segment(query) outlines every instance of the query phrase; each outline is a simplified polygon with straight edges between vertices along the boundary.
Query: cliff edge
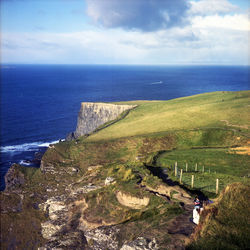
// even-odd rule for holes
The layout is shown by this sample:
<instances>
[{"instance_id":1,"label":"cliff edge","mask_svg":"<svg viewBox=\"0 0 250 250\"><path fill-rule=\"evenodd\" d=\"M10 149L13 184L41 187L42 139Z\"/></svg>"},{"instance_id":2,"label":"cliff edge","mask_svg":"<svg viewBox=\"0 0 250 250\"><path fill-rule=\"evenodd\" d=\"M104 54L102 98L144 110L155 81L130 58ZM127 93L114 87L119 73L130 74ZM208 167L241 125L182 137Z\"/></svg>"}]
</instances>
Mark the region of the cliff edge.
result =
<instances>
[{"instance_id":1,"label":"cliff edge","mask_svg":"<svg viewBox=\"0 0 250 250\"><path fill-rule=\"evenodd\" d=\"M105 103L100 103L82 102L81 104L81 108L78 114L78 118L76 130L77 131L73 132L67 136L67 140L75 139L81 136L86 135L94 131L100 126L110 121L114 120L125 111L127 111L137 106L135 105L120 105Z\"/></svg>"}]
</instances>

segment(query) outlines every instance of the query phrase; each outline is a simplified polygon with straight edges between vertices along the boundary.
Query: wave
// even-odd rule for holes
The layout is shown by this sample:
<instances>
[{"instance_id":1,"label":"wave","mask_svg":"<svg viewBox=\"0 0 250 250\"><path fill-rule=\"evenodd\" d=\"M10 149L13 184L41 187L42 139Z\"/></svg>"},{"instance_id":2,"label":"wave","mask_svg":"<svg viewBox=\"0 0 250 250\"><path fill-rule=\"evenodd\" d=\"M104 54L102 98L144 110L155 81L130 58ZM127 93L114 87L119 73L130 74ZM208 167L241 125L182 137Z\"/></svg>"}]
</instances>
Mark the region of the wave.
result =
<instances>
[{"instance_id":1,"label":"wave","mask_svg":"<svg viewBox=\"0 0 250 250\"><path fill-rule=\"evenodd\" d=\"M34 151L38 151L40 147L49 147L50 144L55 144L59 142L59 140L55 140L57 141L47 142L38 142L28 143L17 145L1 146L0 149L1 153L8 153L21 152Z\"/></svg>"},{"instance_id":2,"label":"wave","mask_svg":"<svg viewBox=\"0 0 250 250\"><path fill-rule=\"evenodd\" d=\"M156 82L150 83L150 85L163 84L163 81L158 81Z\"/></svg>"},{"instance_id":3,"label":"wave","mask_svg":"<svg viewBox=\"0 0 250 250\"><path fill-rule=\"evenodd\" d=\"M33 164L30 162L24 161L26 160L21 160L19 163L19 164L25 166L29 166Z\"/></svg>"}]
</instances>

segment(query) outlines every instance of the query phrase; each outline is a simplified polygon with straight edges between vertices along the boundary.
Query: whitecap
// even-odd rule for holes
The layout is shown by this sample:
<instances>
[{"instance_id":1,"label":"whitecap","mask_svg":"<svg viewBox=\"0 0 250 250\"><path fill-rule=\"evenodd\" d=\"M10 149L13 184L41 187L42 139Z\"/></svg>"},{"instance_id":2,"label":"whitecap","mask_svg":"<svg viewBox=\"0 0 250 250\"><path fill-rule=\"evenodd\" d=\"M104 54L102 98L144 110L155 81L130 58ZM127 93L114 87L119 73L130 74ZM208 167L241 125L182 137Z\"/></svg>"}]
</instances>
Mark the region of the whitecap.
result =
<instances>
[{"instance_id":1,"label":"whitecap","mask_svg":"<svg viewBox=\"0 0 250 250\"><path fill-rule=\"evenodd\" d=\"M151 83L150 82L151 85L162 84L163 84L163 81L159 81Z\"/></svg>"},{"instance_id":2,"label":"whitecap","mask_svg":"<svg viewBox=\"0 0 250 250\"><path fill-rule=\"evenodd\" d=\"M37 146L42 147L49 147L49 145L58 143L61 141L59 140L57 140L55 141L42 143ZM62 141L64 141L64 140L60 140Z\"/></svg>"},{"instance_id":3,"label":"whitecap","mask_svg":"<svg viewBox=\"0 0 250 250\"><path fill-rule=\"evenodd\" d=\"M29 162L25 161L26 160L22 160L18 163L21 165L25 166L29 166L33 163Z\"/></svg>"},{"instance_id":4,"label":"whitecap","mask_svg":"<svg viewBox=\"0 0 250 250\"><path fill-rule=\"evenodd\" d=\"M33 151L38 148L38 143L36 142L32 143L28 143L17 145L1 146L1 151L2 153L13 152L18 152L29 151Z\"/></svg>"},{"instance_id":5,"label":"whitecap","mask_svg":"<svg viewBox=\"0 0 250 250\"><path fill-rule=\"evenodd\" d=\"M55 144L59 142L59 140L55 140L57 141L47 142L40 142L26 143L18 145L1 146L0 149L1 152L4 153L8 153L23 152L34 151L38 151L39 149L39 147L49 147L50 144Z\"/></svg>"}]
</instances>

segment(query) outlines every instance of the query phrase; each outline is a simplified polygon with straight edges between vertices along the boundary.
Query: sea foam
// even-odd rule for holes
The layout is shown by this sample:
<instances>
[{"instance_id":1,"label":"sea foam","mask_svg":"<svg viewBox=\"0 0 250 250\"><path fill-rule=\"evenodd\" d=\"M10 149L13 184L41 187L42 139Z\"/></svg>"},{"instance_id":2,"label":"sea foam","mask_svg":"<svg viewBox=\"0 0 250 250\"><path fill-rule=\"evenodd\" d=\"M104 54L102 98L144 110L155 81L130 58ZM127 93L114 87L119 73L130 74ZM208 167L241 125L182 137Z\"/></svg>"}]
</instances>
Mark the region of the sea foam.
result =
<instances>
[{"instance_id":1,"label":"sea foam","mask_svg":"<svg viewBox=\"0 0 250 250\"><path fill-rule=\"evenodd\" d=\"M50 144L55 144L59 142L59 140L55 140L57 141L45 142L39 142L27 143L16 145L1 146L0 149L1 153L7 153L24 152L33 151L37 151L42 147L49 147Z\"/></svg>"}]
</instances>

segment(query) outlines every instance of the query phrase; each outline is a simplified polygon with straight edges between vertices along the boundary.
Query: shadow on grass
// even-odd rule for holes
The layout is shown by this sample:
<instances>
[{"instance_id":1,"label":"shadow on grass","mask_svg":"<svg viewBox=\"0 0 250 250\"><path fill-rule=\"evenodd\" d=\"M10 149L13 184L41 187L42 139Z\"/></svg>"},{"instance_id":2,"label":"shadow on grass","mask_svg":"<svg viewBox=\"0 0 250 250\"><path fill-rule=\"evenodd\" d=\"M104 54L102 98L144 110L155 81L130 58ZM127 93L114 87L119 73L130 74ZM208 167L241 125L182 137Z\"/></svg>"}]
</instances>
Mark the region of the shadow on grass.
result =
<instances>
[{"instance_id":1,"label":"shadow on grass","mask_svg":"<svg viewBox=\"0 0 250 250\"><path fill-rule=\"evenodd\" d=\"M201 190L197 189L190 189L176 181L174 181L168 178L168 174L166 174L166 170L160 167L156 167L148 165L144 163L144 167L145 167L155 176L159 178L165 183L170 186L178 186L185 190L185 191L189 193L193 196L198 196L201 201L206 201L208 200L208 196L204 194Z\"/></svg>"}]
</instances>

